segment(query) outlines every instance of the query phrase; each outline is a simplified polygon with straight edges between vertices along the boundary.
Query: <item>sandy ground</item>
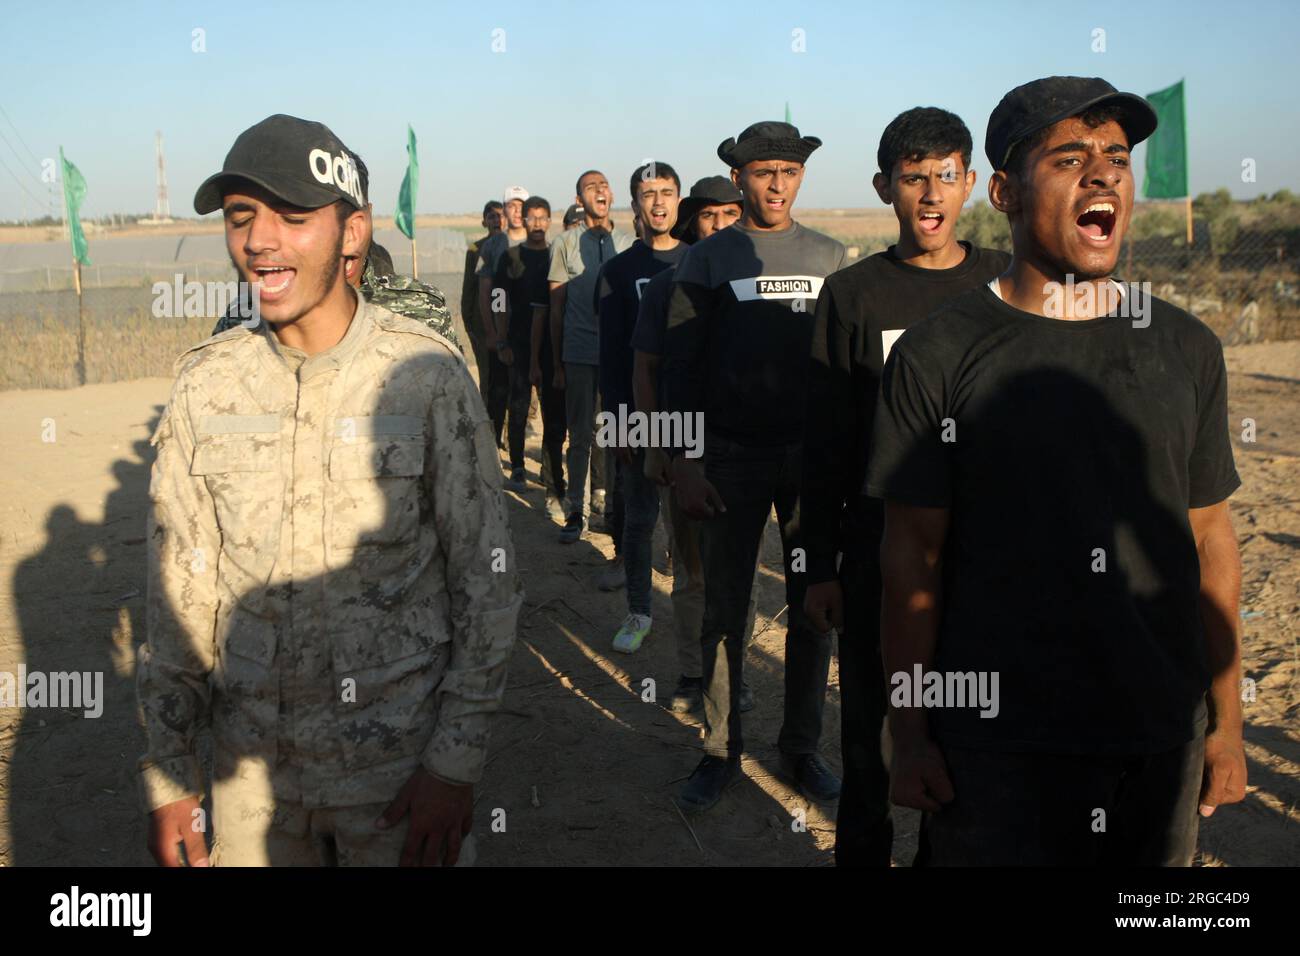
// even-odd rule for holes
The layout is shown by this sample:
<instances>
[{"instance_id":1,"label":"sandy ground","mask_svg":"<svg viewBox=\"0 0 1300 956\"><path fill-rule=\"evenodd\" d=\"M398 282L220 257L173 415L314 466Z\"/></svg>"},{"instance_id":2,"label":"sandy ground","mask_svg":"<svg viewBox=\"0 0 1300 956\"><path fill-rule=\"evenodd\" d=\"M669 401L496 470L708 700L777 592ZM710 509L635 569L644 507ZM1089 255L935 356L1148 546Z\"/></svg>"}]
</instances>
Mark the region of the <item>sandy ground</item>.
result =
<instances>
[{"instance_id":1,"label":"sandy ground","mask_svg":"<svg viewBox=\"0 0 1300 956\"><path fill-rule=\"evenodd\" d=\"M764 549L756 645L750 669L758 706L747 718L746 778L712 812L686 826L669 797L697 760L698 724L642 700L647 677L666 700L677 676L671 638L670 578L654 573L656 629L641 652L630 658L606 652L625 610L623 592L600 593L593 580L612 550L609 538L597 534L569 547L557 544L537 486L524 496L510 495L511 521L527 595L503 710L496 719L490 761L475 804L482 864L686 864L831 865L834 811L808 803L775 776L775 739L780 724L784 621L762 630L783 607L779 542L770 524ZM168 381L151 379L70 390L0 392L0 446L6 450L0 493L0 669L104 671L104 712L97 720L69 710L0 710L0 864L147 864L142 818L136 798L134 764L143 746L135 715L132 654L144 631L144 526L149 428L168 393ZM1222 810L1201 829L1201 862L1210 865L1300 864L1300 654L1296 637L1300 585L1300 342L1230 348L1231 413L1243 486L1232 505L1245 566L1242 620L1246 676L1255 681L1255 701L1246 703L1250 791L1245 804ZM827 701L824 752L839 767L839 691L834 670ZM916 814L898 813L895 860L907 864L915 851ZM1254 418L1257 441L1243 444L1238 422ZM497 809L504 810L505 833L490 829ZM530 435L530 469L536 477L537 437Z\"/></svg>"}]
</instances>

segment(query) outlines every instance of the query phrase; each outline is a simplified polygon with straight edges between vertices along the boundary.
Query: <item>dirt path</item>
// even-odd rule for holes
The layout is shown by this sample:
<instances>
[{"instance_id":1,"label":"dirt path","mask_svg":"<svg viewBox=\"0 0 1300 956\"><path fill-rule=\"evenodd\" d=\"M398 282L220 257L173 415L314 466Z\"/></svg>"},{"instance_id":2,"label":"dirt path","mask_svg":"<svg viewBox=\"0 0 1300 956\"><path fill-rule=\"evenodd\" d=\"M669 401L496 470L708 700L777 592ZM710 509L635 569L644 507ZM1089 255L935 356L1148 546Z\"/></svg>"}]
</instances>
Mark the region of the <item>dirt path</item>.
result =
<instances>
[{"instance_id":1,"label":"dirt path","mask_svg":"<svg viewBox=\"0 0 1300 956\"><path fill-rule=\"evenodd\" d=\"M775 740L780 721L784 618L760 633L749 663L758 706L746 719L747 778L712 812L686 826L669 797L697 760L698 725L643 699L650 678L659 698L667 699L677 676L671 638L670 578L654 573L656 630L641 652L630 658L608 652L609 641L625 613L624 592L598 592L593 579L613 549L603 534L561 547L536 487L525 496L510 495L511 520L527 594L503 712L496 720L490 764L477 796L476 822L483 864L682 864L831 865L834 813L806 802L775 776ZM103 671L105 706L98 720L61 710L0 710L0 864L147 864L133 765L142 745L135 717L132 652L144 629L144 521L149 426L168 393L168 381L151 379L71 390L0 392L0 446L6 449L0 497L0 669ZM1243 618L1246 675L1256 681L1256 700L1246 705L1251 788L1247 803L1221 812L1202 828L1203 863L1227 865L1300 863L1300 671L1296 635L1300 596L1300 342L1230 349L1232 421L1256 420L1257 442L1236 445L1244 486L1232 503L1245 563ZM769 524L758 605L760 631L783 608L779 541ZM833 668L826 712L825 753L838 769L839 692ZM895 859L905 864L915 851L915 815L899 814ZM530 471L536 476L537 436L530 436ZM497 809L504 810L505 832L491 831Z\"/></svg>"}]
</instances>

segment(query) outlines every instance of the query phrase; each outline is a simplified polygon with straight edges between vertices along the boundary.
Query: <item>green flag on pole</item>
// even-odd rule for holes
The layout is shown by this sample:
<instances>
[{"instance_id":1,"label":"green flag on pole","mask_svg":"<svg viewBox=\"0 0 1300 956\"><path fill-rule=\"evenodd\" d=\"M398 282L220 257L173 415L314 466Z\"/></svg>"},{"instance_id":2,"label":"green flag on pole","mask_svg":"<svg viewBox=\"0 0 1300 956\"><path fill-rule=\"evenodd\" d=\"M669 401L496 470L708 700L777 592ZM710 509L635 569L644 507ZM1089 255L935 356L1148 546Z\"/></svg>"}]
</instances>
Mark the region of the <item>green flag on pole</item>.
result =
<instances>
[{"instance_id":1,"label":"green flag on pole","mask_svg":"<svg viewBox=\"0 0 1300 956\"><path fill-rule=\"evenodd\" d=\"M1188 174L1184 90L1184 81L1180 81L1172 86L1147 95L1147 99L1158 115L1158 128L1146 142L1146 160L1144 184L1144 197L1154 199L1170 199L1188 196Z\"/></svg>"},{"instance_id":2,"label":"green flag on pole","mask_svg":"<svg viewBox=\"0 0 1300 956\"><path fill-rule=\"evenodd\" d=\"M395 215L395 225L407 238L414 239L415 211L419 174L416 137L408 123L408 168L401 185Z\"/></svg>"},{"instance_id":3,"label":"green flag on pole","mask_svg":"<svg viewBox=\"0 0 1300 956\"><path fill-rule=\"evenodd\" d=\"M60 157L66 216L70 233L74 260L85 265L89 265L87 242L79 220L79 211L87 190L86 181L76 166L64 158L62 146L59 151Z\"/></svg>"}]
</instances>

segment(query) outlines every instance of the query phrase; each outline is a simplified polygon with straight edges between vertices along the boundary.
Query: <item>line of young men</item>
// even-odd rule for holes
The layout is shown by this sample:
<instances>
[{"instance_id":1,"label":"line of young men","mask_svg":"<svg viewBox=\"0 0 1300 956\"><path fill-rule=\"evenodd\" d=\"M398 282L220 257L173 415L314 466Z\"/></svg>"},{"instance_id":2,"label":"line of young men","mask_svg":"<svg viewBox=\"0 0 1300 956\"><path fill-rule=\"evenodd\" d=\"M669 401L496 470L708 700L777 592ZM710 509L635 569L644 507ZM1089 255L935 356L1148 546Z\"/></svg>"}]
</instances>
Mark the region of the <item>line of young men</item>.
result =
<instances>
[{"instance_id":1,"label":"line of young men","mask_svg":"<svg viewBox=\"0 0 1300 956\"><path fill-rule=\"evenodd\" d=\"M664 164L641 166L631 179L643 240L601 271L601 380L606 406L659 403L646 380L628 396L629 303L635 290L670 268L661 407L706 418L703 465L675 450L670 475L683 513L698 520L706 598L700 636L706 753L676 799L683 810L707 810L740 774L744 621L764 524L775 506L783 542L788 607L785 718L777 743L782 771L814 800L840 799L836 857L843 864L890 862L890 780L879 745L887 685L914 671L999 677L1003 699L990 711L941 699L930 716L905 695L891 695L893 802L926 810L918 863L1189 863L1195 848L1196 816L1244 795L1236 618L1239 572L1226 499L1238 484L1228 440L1222 348L1204 324L1156 299L1146 303L1148 321L1131 322L1124 287L1111 279L1134 200L1128 151L1156 127L1149 104L1100 80L1054 76L1012 90L992 113L986 138L991 200L1012 222L1012 257L956 241L954 226L975 184L969 131L953 113L922 107L899 115L882 135L873 186L899 219L898 243L847 269L842 247L790 218L809 154L821 144L786 124L758 123L718 149L743 197L740 222L680 255L665 224L678 178ZM614 646L635 651L649 630L647 537L656 513L643 450L618 449L629 520L623 535L630 614ZM840 629L845 787L817 753L833 628ZM1096 294L1054 310L1067 283L1091 285Z\"/></svg>"}]
</instances>

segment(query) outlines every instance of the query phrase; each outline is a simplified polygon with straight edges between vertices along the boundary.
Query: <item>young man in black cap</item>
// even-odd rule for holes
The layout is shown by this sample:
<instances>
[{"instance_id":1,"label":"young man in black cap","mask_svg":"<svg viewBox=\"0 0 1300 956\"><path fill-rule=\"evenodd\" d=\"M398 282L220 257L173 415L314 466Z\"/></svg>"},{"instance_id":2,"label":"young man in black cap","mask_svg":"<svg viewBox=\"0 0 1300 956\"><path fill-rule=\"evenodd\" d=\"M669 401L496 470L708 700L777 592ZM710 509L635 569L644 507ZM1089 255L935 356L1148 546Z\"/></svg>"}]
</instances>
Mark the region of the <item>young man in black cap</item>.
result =
<instances>
[{"instance_id":1,"label":"young man in black cap","mask_svg":"<svg viewBox=\"0 0 1300 956\"><path fill-rule=\"evenodd\" d=\"M504 487L521 494L527 491L524 451L528 409L531 397L531 340L535 314L539 309L544 315L548 308L549 247L547 237L551 216L550 204L544 198L533 196L522 201L521 219L527 230L525 242L507 248L499 256L493 282L494 288L505 290L505 312L497 335L507 346L499 351L499 360L509 371L508 409L509 413L508 446L512 474ZM554 411L543 398L543 455L556 458L563 441L562 430L556 435L552 418ZM551 472L556 472L558 461L551 461Z\"/></svg>"},{"instance_id":2,"label":"young man in black cap","mask_svg":"<svg viewBox=\"0 0 1300 956\"><path fill-rule=\"evenodd\" d=\"M725 787L739 776L743 743L739 709L746 612L762 534L772 506L776 507L782 537L789 616L785 668L785 718L778 742L782 770L811 798L827 802L839 796L840 783L818 752L833 632L813 627L803 612L806 571L798 511L799 476L813 308L825 277L845 265L845 248L831 238L803 228L790 217L809 155L821 142L786 123L762 122L721 143L717 152L745 197L742 221L693 247L678 268L670 302L663 399L668 411L704 415L704 471L675 449L673 481L685 512L706 521L702 546L707 595L702 644L705 691L706 754L677 797L679 807L701 811L716 803Z\"/></svg>"},{"instance_id":3,"label":"young man in black cap","mask_svg":"<svg viewBox=\"0 0 1300 956\"><path fill-rule=\"evenodd\" d=\"M989 200L1010 219L1014 252L1010 269L987 286L950 301L899 338L884 369L868 473L867 493L886 499L882 640L890 690L893 802L925 810L920 862L957 865L1188 865L1196 848L1197 816L1244 797L1237 628L1241 569L1226 500L1239 484L1227 430L1226 375L1220 343L1205 325L1181 310L1111 278L1135 200L1129 152L1157 126L1151 106L1099 79L1054 76L1018 87L1003 98L988 122Z\"/></svg>"},{"instance_id":4,"label":"young man in black cap","mask_svg":"<svg viewBox=\"0 0 1300 956\"><path fill-rule=\"evenodd\" d=\"M366 204L354 158L324 125L277 114L240 134L222 166L195 194L196 213L223 212L227 248L242 281L260 283L261 323L211 337L178 359L176 383L153 440L157 454L150 483L148 636L139 656L136 683L149 747L140 765L151 851L162 865L208 861L203 831L193 826L204 789L194 737L202 727L212 729L213 861L230 865L453 864L467 859L475 784L485 763L490 715L500 704L521 601L490 423L459 352L425 325L368 303L345 282L344 263L361 252Z\"/></svg>"},{"instance_id":5,"label":"young man in black cap","mask_svg":"<svg viewBox=\"0 0 1300 956\"><path fill-rule=\"evenodd\" d=\"M655 447L646 449L644 475L660 486L666 526L671 542L673 584L671 592L680 675L669 706L674 713L692 713L702 706L703 690L700 636L704 612L704 579L700 548L700 522L687 516L679 507L670 485L668 449ZM675 265L653 276L643 289L631 345L634 349L633 386L637 408L650 414L661 408L660 375L668 318L669 296L676 269ZM728 177L714 175L697 181L678 207L677 221L669 233L688 247L735 223L742 213L742 194ZM752 591L746 621L745 645L752 639L755 601ZM752 710L752 696L742 674L741 712Z\"/></svg>"},{"instance_id":6,"label":"young man in black cap","mask_svg":"<svg viewBox=\"0 0 1300 956\"><path fill-rule=\"evenodd\" d=\"M804 608L817 628L837 628L841 698L841 730L844 782L837 813L835 856L838 865L890 865L892 837L887 776L880 748L885 699L879 639L880 592L879 545L883 529L883 506L862 494L881 370L892 344L902 331L954 296L984 284L1007 268L1007 253L977 248L956 239L955 226L977 178L970 166L972 145L969 131L959 117L942 109L917 107L900 114L886 128L880 141L873 184L880 199L892 206L899 223L898 243L827 278L815 314L804 452L801 509L808 555L808 588Z\"/></svg>"},{"instance_id":7,"label":"young man in black cap","mask_svg":"<svg viewBox=\"0 0 1300 956\"><path fill-rule=\"evenodd\" d=\"M625 422L638 408L633 391L633 350L631 342L643 288L653 276L678 264L687 247L671 234L676 223L680 194L680 178L670 164L651 161L633 170L629 185L635 214L643 229L637 242L601 267L598 285L598 308L601 398L604 418ZM613 638L613 648L624 653L635 653L651 629L651 545L658 514L658 488L644 474L646 447L605 446L601 434L620 435L618 427L599 431L596 442L612 457L621 500L612 527L617 553L607 573L619 581L601 582L602 590L626 585L628 614Z\"/></svg>"}]
</instances>

